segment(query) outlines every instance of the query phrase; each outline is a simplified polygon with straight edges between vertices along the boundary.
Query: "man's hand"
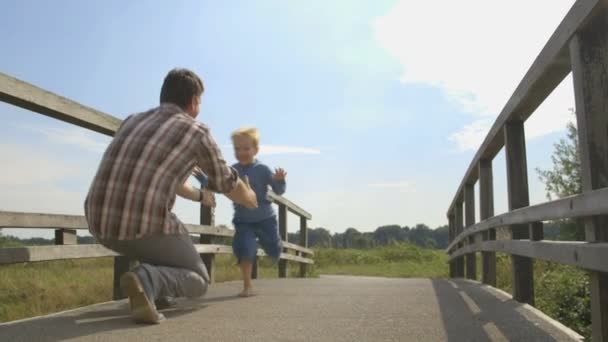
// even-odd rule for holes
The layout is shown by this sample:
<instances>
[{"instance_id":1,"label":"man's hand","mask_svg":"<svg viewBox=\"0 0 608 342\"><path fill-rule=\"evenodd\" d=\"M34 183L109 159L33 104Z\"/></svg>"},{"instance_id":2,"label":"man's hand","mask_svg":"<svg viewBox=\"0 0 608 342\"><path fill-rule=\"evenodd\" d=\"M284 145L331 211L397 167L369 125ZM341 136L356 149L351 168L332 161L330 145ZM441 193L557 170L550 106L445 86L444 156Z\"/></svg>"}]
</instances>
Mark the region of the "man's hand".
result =
<instances>
[{"instance_id":1,"label":"man's hand","mask_svg":"<svg viewBox=\"0 0 608 342\"><path fill-rule=\"evenodd\" d=\"M254 209L258 207L257 198L256 194L255 193L252 189L250 185L249 180L247 176L246 175L243 179L243 185L245 189L246 194L243 202L242 205L249 209Z\"/></svg>"},{"instance_id":2,"label":"man's hand","mask_svg":"<svg viewBox=\"0 0 608 342\"><path fill-rule=\"evenodd\" d=\"M250 209L254 209L258 206L256 194L252 189L250 185L247 177L242 177L244 179L238 178L236 186L231 192L225 194L225 196L235 203L243 206Z\"/></svg>"},{"instance_id":3,"label":"man's hand","mask_svg":"<svg viewBox=\"0 0 608 342\"><path fill-rule=\"evenodd\" d=\"M285 170L281 168L277 168L272 176L273 180L280 181L285 181L287 174Z\"/></svg>"},{"instance_id":4,"label":"man's hand","mask_svg":"<svg viewBox=\"0 0 608 342\"><path fill-rule=\"evenodd\" d=\"M201 203L205 206L209 207L214 208L216 207L216 203L214 193L206 189L201 189L202 195L202 199Z\"/></svg>"}]
</instances>

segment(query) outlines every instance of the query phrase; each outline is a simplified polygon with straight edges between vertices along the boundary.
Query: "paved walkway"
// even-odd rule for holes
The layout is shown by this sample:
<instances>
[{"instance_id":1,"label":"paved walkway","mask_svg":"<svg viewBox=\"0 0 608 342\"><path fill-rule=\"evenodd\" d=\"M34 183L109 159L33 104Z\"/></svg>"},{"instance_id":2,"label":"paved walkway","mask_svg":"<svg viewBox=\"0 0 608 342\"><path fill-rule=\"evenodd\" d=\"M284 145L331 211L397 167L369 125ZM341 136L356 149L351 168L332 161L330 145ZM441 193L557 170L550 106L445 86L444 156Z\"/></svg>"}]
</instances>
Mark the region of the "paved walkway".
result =
<instances>
[{"instance_id":1,"label":"paved walkway","mask_svg":"<svg viewBox=\"0 0 608 342\"><path fill-rule=\"evenodd\" d=\"M572 336L529 307L510 300L501 293L484 286L461 280L397 279L358 277L325 276L320 279L256 280L259 296L243 299L235 297L240 285L237 281L213 285L205 299L181 302L177 308L165 311L168 320L159 325L147 326L132 324L127 314L125 301L100 304L58 314L0 325L0 341L291 341L550 341L572 341Z\"/></svg>"}]
</instances>

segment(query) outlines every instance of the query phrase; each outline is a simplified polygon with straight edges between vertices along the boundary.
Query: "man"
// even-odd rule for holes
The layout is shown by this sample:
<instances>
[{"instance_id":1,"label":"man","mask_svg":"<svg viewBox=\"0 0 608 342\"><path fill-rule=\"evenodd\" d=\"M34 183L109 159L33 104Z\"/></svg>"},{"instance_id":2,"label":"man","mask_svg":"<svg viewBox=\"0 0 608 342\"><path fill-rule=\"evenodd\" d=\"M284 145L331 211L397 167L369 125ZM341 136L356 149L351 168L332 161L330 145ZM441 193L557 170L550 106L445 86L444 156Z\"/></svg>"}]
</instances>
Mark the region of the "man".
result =
<instances>
[{"instance_id":1,"label":"man","mask_svg":"<svg viewBox=\"0 0 608 342\"><path fill-rule=\"evenodd\" d=\"M214 203L212 196L188 184L187 179L196 168L196 173L203 172L208 176L207 188L211 191L224 194L233 201L249 208L257 208L257 199L249 184L240 180L236 171L227 165L215 141L206 126L196 121L204 88L202 81L194 72L186 69L173 69L167 75L162 86L160 97L160 106L143 113L133 115L124 120L104 154L85 201L85 213L90 231L102 245L139 262L138 266L122 276L120 280L123 293L129 297L132 318L138 323L160 323L165 317L156 311L155 301L167 297L198 297L205 294L209 283L209 275L183 224L171 211L175 201L176 194L193 201L204 201L208 204Z\"/></svg>"}]
</instances>

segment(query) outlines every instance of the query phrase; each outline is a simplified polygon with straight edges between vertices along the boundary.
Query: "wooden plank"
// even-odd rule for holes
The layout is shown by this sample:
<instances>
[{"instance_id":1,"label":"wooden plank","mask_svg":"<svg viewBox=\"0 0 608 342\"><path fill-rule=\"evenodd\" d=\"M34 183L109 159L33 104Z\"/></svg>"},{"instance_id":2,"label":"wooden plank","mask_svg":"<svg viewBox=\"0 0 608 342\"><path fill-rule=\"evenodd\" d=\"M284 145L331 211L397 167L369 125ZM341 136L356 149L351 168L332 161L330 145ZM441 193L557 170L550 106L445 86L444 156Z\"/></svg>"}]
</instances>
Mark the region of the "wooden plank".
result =
<instances>
[{"instance_id":1,"label":"wooden plank","mask_svg":"<svg viewBox=\"0 0 608 342\"><path fill-rule=\"evenodd\" d=\"M84 216L78 215L62 215L56 214L34 213L4 211L0 211L0 228L47 228L84 229L88 229L88 225Z\"/></svg>"},{"instance_id":2,"label":"wooden plank","mask_svg":"<svg viewBox=\"0 0 608 342\"><path fill-rule=\"evenodd\" d=\"M570 242L545 240L541 241L519 240L497 240L495 241L484 241L464 247L450 255L450 260L454 260L461 256L474 251L488 251L505 253L530 258L544 260L557 263L574 266L593 271L608 272L608 263L604 262L608 259L608 243L604 243Z\"/></svg>"},{"instance_id":3,"label":"wooden plank","mask_svg":"<svg viewBox=\"0 0 608 342\"><path fill-rule=\"evenodd\" d=\"M0 100L7 103L85 128L107 135L112 136L119 127L121 120L110 115L78 103L50 92L28 83L17 79L0 72Z\"/></svg>"},{"instance_id":4,"label":"wooden plank","mask_svg":"<svg viewBox=\"0 0 608 342\"><path fill-rule=\"evenodd\" d=\"M463 221L463 206L462 202L458 202L456 206L454 211L455 221L455 229L457 234L462 234L464 222ZM462 257L455 261L455 277L464 277L465 273L464 265L464 261Z\"/></svg>"},{"instance_id":5,"label":"wooden plank","mask_svg":"<svg viewBox=\"0 0 608 342\"><path fill-rule=\"evenodd\" d=\"M126 298L125 294L123 294L120 284L120 279L122 275L130 270L131 266L130 260L126 257L121 255L114 257L113 274L113 300L118 300Z\"/></svg>"},{"instance_id":6,"label":"wooden plank","mask_svg":"<svg viewBox=\"0 0 608 342\"><path fill-rule=\"evenodd\" d=\"M286 198L282 196L278 195L271 191L268 191L268 196L267 194L268 199L275 203L279 205L285 205L289 211L295 214L310 220L312 219L312 215L303 209Z\"/></svg>"},{"instance_id":7,"label":"wooden plank","mask_svg":"<svg viewBox=\"0 0 608 342\"><path fill-rule=\"evenodd\" d=\"M467 228L475 224L475 201L474 184L466 184L464 191L465 213L465 225ZM466 270L466 279L476 280L477 276L476 259L476 253L475 252L466 254L465 258ZM469 244L473 242L474 236L471 236L468 242Z\"/></svg>"},{"instance_id":8,"label":"wooden plank","mask_svg":"<svg viewBox=\"0 0 608 342\"><path fill-rule=\"evenodd\" d=\"M45 261L86 258L115 257L121 255L98 244L91 245L68 245L46 246L15 247L5 248L0 248L0 265L5 264ZM199 254L232 254L232 247L224 245L194 244L195 248ZM291 255L284 252L281 256L282 259L311 264L315 263L312 259ZM257 256L266 256L262 249L258 249Z\"/></svg>"},{"instance_id":9,"label":"wooden plank","mask_svg":"<svg viewBox=\"0 0 608 342\"><path fill-rule=\"evenodd\" d=\"M279 229L279 233L282 240L288 242L287 225L287 205L283 204L279 204L278 219ZM288 264L286 259L280 259L278 265L278 274L279 278L286 278L288 270L287 271ZM284 247L283 252L287 251Z\"/></svg>"},{"instance_id":10,"label":"wooden plank","mask_svg":"<svg viewBox=\"0 0 608 342\"><path fill-rule=\"evenodd\" d=\"M603 12L592 20L587 27L579 31L570 44L570 52L574 85L581 166L581 173L584 193L608 186L608 133L606 129L608 125L608 35L608 4L604 3ZM604 270L600 272L590 272L589 276L591 299L592 340L603 341L608 340L608 273ZM605 228L608 224L608 215L585 217L585 236L587 241L596 243L608 241L608 232Z\"/></svg>"},{"instance_id":11,"label":"wooden plank","mask_svg":"<svg viewBox=\"0 0 608 342\"><path fill-rule=\"evenodd\" d=\"M59 229L55 230L55 237L54 239L55 245L72 245L77 244L77 235L76 230L72 229Z\"/></svg>"},{"instance_id":12,"label":"wooden plank","mask_svg":"<svg viewBox=\"0 0 608 342\"><path fill-rule=\"evenodd\" d=\"M300 244L302 247L297 246L300 248L307 249L308 245L308 234L307 219L304 217L300 217ZM300 263L300 269L299 276L302 278L306 277L307 271L307 265L304 263ZM303 251L301 250L297 250L298 255L303 256Z\"/></svg>"},{"instance_id":13,"label":"wooden plank","mask_svg":"<svg viewBox=\"0 0 608 342\"><path fill-rule=\"evenodd\" d=\"M506 155L508 202L510 211L519 208L529 206L529 196L527 172L527 165L524 126L523 121L510 121L505 124L504 134ZM512 255L512 289L513 299L522 302L534 305L533 261L529 258L518 255ZM516 224L510 226L511 234L511 239L527 239L529 236L527 225Z\"/></svg>"},{"instance_id":14,"label":"wooden plank","mask_svg":"<svg viewBox=\"0 0 608 342\"><path fill-rule=\"evenodd\" d=\"M479 172L479 190L480 212L480 222L493 216L494 216L493 176L492 161L490 160L480 160L478 174ZM482 252L482 282L487 285L496 286L496 256L494 252ZM495 240L495 231L484 231L482 237L484 241Z\"/></svg>"},{"instance_id":15,"label":"wooden plank","mask_svg":"<svg viewBox=\"0 0 608 342\"><path fill-rule=\"evenodd\" d=\"M290 249L296 251L306 254L311 255L311 256L314 255L314 251L311 249L302 247L298 245L291 243L283 241L282 243L284 248Z\"/></svg>"},{"instance_id":16,"label":"wooden plank","mask_svg":"<svg viewBox=\"0 0 608 342\"><path fill-rule=\"evenodd\" d=\"M537 221L545 221L608 214L608 188L604 188L587 192L583 194L567 197L519 209L489 218L468 229L460 235L447 247L447 251L453 250L457 245L460 242L470 235L504 226L516 224L525 224Z\"/></svg>"},{"instance_id":17,"label":"wooden plank","mask_svg":"<svg viewBox=\"0 0 608 342\"><path fill-rule=\"evenodd\" d=\"M57 246L44 246L26 247L0 248L0 264L8 264L28 262L69 259L90 258L115 256L120 255L100 245L59 245Z\"/></svg>"},{"instance_id":18,"label":"wooden plank","mask_svg":"<svg viewBox=\"0 0 608 342\"><path fill-rule=\"evenodd\" d=\"M227 228L223 226L211 226L201 225L185 224L186 227L189 233L194 234L199 234L215 236L220 237L233 237L234 233L234 230Z\"/></svg>"},{"instance_id":19,"label":"wooden plank","mask_svg":"<svg viewBox=\"0 0 608 342\"><path fill-rule=\"evenodd\" d=\"M504 145L502 134L503 127L505 123L514 119L525 121L562 81L570 71L568 44L570 40L579 28L586 24L589 18L600 12L603 0L578 0L569 11L547 42L504 107L488 133L468 168L448 209L448 215L452 212L457 202L462 201L463 187L468 183L474 183L478 177L478 164L481 159L492 160Z\"/></svg>"},{"instance_id":20,"label":"wooden plank","mask_svg":"<svg viewBox=\"0 0 608 342\"><path fill-rule=\"evenodd\" d=\"M201 253L200 256L207 270L209 277L209 283L215 283L215 254L211 253ZM200 206L200 224L203 226L214 226L215 219L214 218L214 208L206 206L201 203ZM213 235L200 234L199 241L202 244L213 244Z\"/></svg>"},{"instance_id":21,"label":"wooden plank","mask_svg":"<svg viewBox=\"0 0 608 342\"><path fill-rule=\"evenodd\" d=\"M311 259L306 258L289 254L285 253L282 253L280 258L283 260L295 261L296 262L308 264L314 264L314 261Z\"/></svg>"}]
</instances>

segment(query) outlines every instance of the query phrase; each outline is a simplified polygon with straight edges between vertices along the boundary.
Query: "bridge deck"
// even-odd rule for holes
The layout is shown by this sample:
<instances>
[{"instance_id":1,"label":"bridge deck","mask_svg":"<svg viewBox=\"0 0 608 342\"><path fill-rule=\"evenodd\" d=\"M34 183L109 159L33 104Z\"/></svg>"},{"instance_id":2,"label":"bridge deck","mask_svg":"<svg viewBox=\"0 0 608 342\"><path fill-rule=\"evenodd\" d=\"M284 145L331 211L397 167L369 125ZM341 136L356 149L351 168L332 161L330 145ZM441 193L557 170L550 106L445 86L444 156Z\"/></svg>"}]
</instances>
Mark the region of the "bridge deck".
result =
<instances>
[{"instance_id":1,"label":"bridge deck","mask_svg":"<svg viewBox=\"0 0 608 342\"><path fill-rule=\"evenodd\" d=\"M82 341L102 341L106 340L137 341L169 340L174 341L356 341L483 341L505 340L518 341L562 341L575 340L573 334L527 306L512 301L504 294L478 284L461 280L397 279L359 277L325 276L319 279L256 280L259 296L243 299L235 297L240 285L237 281L213 285L205 299L181 302L178 307L164 312L169 319L161 325L147 326L132 324L127 314L125 301L105 303L53 315L0 325L0 341L54 341L59 340Z\"/></svg>"}]
</instances>

